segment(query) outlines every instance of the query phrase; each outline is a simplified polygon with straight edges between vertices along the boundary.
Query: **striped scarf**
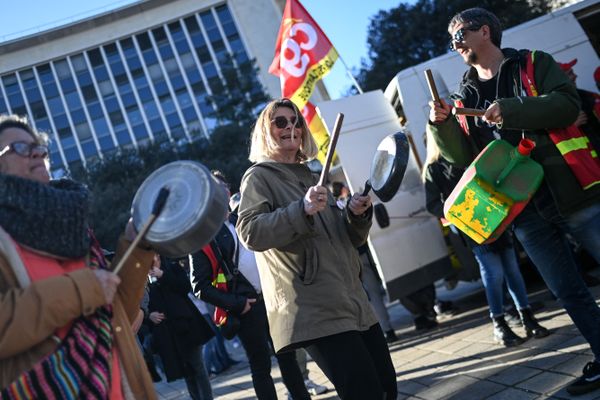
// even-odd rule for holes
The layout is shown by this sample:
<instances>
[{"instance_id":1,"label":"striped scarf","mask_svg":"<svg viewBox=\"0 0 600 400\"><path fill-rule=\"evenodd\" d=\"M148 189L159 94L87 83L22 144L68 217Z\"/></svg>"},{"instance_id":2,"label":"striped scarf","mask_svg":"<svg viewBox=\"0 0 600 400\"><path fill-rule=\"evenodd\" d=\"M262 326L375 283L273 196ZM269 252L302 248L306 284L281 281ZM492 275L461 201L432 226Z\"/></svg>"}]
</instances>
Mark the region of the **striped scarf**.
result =
<instances>
[{"instance_id":1,"label":"striped scarf","mask_svg":"<svg viewBox=\"0 0 600 400\"><path fill-rule=\"evenodd\" d=\"M111 376L112 336L112 310L110 306L104 306L97 309L93 315L79 318L75 320L68 334L62 341L57 350L39 362L30 370L22 374L13 382L0 392L0 399L4 400L39 399L56 400L69 399L98 399L107 400L110 394ZM90 258L92 268L106 268L107 264L99 245L90 230L90 236L92 240Z\"/></svg>"}]
</instances>

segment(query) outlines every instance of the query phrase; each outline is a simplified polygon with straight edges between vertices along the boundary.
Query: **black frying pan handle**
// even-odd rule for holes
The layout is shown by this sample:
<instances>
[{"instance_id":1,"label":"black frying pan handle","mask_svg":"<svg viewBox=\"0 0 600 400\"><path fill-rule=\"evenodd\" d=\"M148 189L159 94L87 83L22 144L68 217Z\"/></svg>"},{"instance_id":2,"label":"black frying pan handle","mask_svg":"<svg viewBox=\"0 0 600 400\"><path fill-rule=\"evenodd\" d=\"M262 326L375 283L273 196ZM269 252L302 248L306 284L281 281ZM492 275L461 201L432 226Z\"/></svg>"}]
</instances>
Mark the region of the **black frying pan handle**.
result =
<instances>
[{"instance_id":1,"label":"black frying pan handle","mask_svg":"<svg viewBox=\"0 0 600 400\"><path fill-rule=\"evenodd\" d=\"M365 184L365 188L361 194L361 196L365 196L369 193L372 188L370 181L371 180L367 180Z\"/></svg>"}]
</instances>

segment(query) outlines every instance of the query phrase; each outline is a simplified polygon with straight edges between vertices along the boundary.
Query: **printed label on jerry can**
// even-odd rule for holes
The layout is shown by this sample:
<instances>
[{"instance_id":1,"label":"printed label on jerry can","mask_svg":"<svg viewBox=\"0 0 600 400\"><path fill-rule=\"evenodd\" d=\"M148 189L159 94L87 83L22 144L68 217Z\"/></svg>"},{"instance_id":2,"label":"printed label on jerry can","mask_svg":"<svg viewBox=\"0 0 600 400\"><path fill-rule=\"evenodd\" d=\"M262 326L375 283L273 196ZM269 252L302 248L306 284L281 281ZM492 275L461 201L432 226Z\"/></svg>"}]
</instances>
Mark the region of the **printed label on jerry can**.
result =
<instances>
[{"instance_id":1,"label":"printed label on jerry can","mask_svg":"<svg viewBox=\"0 0 600 400\"><path fill-rule=\"evenodd\" d=\"M535 146L534 142L528 139L522 139L518 147L514 147L504 140L496 140L492 142L484 149L467 169L459 182L445 203L444 208L445 218L479 244L490 243L497 239L524 208L540 185L543 178L543 168L528 156Z\"/></svg>"}]
</instances>

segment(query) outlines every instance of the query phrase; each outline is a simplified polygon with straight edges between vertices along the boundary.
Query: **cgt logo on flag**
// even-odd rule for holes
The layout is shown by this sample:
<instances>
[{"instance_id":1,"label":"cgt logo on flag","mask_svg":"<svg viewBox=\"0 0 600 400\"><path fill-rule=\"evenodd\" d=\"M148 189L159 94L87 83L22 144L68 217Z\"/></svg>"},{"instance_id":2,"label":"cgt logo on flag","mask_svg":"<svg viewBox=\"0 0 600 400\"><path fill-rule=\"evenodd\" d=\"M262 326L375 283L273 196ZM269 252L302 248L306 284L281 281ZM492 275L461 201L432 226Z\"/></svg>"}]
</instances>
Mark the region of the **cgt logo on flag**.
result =
<instances>
[{"instance_id":1,"label":"cgt logo on flag","mask_svg":"<svg viewBox=\"0 0 600 400\"><path fill-rule=\"evenodd\" d=\"M300 3L296 0L288 0L285 7L276 45L274 60L269 68L269 72L280 77L283 97L289 98L301 109L305 106L314 90L315 83L330 71L338 57L337 52L326 36Z\"/></svg>"}]
</instances>

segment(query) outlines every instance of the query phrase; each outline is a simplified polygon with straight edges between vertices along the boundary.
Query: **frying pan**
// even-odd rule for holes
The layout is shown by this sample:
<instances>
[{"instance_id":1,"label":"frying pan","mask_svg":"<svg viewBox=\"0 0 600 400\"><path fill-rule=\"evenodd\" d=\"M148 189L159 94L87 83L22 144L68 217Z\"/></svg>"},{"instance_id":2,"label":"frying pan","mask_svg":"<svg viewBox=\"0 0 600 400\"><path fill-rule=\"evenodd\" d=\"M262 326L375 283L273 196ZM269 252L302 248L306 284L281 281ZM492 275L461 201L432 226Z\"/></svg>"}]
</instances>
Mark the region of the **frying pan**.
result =
<instances>
[{"instance_id":1,"label":"frying pan","mask_svg":"<svg viewBox=\"0 0 600 400\"><path fill-rule=\"evenodd\" d=\"M371 189L382 202L388 202L395 196L402 182L407 166L410 146L406 135L402 132L397 132L384 138L378 146L372 161L370 171L370 176L365 185L365 189L362 194L364 196L368 194Z\"/></svg>"}]
</instances>

